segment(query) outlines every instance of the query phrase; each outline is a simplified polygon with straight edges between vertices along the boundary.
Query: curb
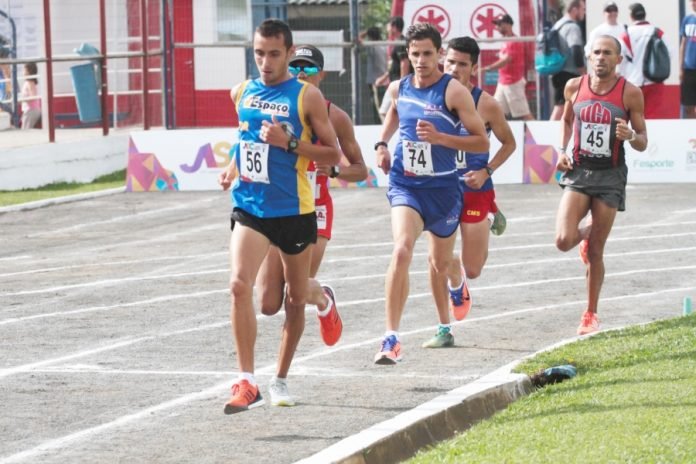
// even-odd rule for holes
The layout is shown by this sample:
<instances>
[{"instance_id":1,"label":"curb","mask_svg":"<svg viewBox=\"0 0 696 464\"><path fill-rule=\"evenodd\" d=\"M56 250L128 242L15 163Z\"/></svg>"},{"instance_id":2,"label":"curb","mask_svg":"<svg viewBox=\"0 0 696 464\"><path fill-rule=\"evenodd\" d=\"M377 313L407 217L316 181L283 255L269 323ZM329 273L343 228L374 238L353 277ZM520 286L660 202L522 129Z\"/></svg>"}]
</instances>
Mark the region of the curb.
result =
<instances>
[{"instance_id":1,"label":"curb","mask_svg":"<svg viewBox=\"0 0 696 464\"><path fill-rule=\"evenodd\" d=\"M539 354L609 331L620 330L627 326L623 326L582 336L577 336L565 339L507 364L473 382L448 392L395 417L377 424L354 435L350 436L315 454L299 461L294 464L374 464L397 463L413 457L419 450L452 437L479 422L489 418L513 402L535 390L528 375L510 372L520 363Z\"/></svg>"},{"instance_id":2,"label":"curb","mask_svg":"<svg viewBox=\"0 0 696 464\"><path fill-rule=\"evenodd\" d=\"M125 192L125 186L110 189L65 196L52 198L24 203L10 206L0 207L0 214L10 212L23 211L36 209L58 204L67 203L100 197Z\"/></svg>"},{"instance_id":3,"label":"curb","mask_svg":"<svg viewBox=\"0 0 696 464\"><path fill-rule=\"evenodd\" d=\"M528 375L509 373L519 361L515 361L473 382L449 392L386 421L380 423L347 438L305 459L299 461L295 464L333 463L350 464L365 464L399 462L411 457L419 450L434 443L450 438L480 421L490 417L521 397L525 396L534 390Z\"/></svg>"}]
</instances>

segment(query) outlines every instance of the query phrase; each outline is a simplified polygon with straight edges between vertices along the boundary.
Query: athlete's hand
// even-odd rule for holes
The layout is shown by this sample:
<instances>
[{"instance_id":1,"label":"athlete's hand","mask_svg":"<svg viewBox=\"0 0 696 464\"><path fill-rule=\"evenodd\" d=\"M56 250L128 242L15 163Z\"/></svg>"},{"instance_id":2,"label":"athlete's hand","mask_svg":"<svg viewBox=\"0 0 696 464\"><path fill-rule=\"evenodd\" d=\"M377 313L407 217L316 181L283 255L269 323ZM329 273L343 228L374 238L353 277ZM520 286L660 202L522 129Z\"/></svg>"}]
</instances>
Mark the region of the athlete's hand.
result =
<instances>
[{"instance_id":1,"label":"athlete's hand","mask_svg":"<svg viewBox=\"0 0 696 464\"><path fill-rule=\"evenodd\" d=\"M556 166L556 169L561 172L566 172L573 169L572 161L569 156L565 153L560 153L558 159Z\"/></svg>"},{"instance_id":2,"label":"athlete's hand","mask_svg":"<svg viewBox=\"0 0 696 464\"><path fill-rule=\"evenodd\" d=\"M615 134L616 132L616 137L620 140L630 140L633 136L634 132L628 125L627 121L617 117L615 120L617 122L616 129Z\"/></svg>"},{"instance_id":3,"label":"athlete's hand","mask_svg":"<svg viewBox=\"0 0 696 464\"><path fill-rule=\"evenodd\" d=\"M376 157L377 167L381 168L384 174L388 174L390 170L391 166L391 156L387 147L379 146L376 152Z\"/></svg>"},{"instance_id":4,"label":"athlete's hand","mask_svg":"<svg viewBox=\"0 0 696 464\"><path fill-rule=\"evenodd\" d=\"M228 190L236 176L237 173L236 166L234 159L233 159L225 170L220 173L218 177L218 182L222 187L224 191Z\"/></svg>"},{"instance_id":5,"label":"athlete's hand","mask_svg":"<svg viewBox=\"0 0 696 464\"><path fill-rule=\"evenodd\" d=\"M476 190L480 189L489 177L488 172L484 169L479 170L467 172L464 176L464 182L468 187Z\"/></svg>"},{"instance_id":6,"label":"athlete's hand","mask_svg":"<svg viewBox=\"0 0 696 464\"><path fill-rule=\"evenodd\" d=\"M320 175L329 176L331 172L331 169L333 165L325 164L316 164L315 162L315 164L317 175Z\"/></svg>"},{"instance_id":7,"label":"athlete's hand","mask_svg":"<svg viewBox=\"0 0 696 464\"><path fill-rule=\"evenodd\" d=\"M439 135L438 131L432 123L424 120L419 119L416 126L416 132L420 140L433 144L436 143L436 140Z\"/></svg>"},{"instance_id":8,"label":"athlete's hand","mask_svg":"<svg viewBox=\"0 0 696 464\"><path fill-rule=\"evenodd\" d=\"M286 132L285 125L279 122L273 114L272 116L272 122L262 121L262 127L260 131L260 136L261 140L269 144L286 150L291 136Z\"/></svg>"}]
</instances>

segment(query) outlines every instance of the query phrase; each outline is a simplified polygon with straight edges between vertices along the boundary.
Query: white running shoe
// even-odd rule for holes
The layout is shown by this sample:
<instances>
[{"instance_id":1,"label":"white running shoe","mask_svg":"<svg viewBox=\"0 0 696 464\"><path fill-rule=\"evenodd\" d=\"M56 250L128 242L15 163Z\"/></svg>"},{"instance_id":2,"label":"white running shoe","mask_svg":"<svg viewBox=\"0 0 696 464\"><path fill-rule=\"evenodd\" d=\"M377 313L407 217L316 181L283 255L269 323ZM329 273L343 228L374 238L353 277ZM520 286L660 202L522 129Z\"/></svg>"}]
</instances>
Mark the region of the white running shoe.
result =
<instances>
[{"instance_id":1,"label":"white running shoe","mask_svg":"<svg viewBox=\"0 0 696 464\"><path fill-rule=\"evenodd\" d=\"M287 407L294 406L295 402L290 395L288 389L287 380L278 378L274 376L270 381L268 389L270 396L271 404L274 406L282 406Z\"/></svg>"}]
</instances>

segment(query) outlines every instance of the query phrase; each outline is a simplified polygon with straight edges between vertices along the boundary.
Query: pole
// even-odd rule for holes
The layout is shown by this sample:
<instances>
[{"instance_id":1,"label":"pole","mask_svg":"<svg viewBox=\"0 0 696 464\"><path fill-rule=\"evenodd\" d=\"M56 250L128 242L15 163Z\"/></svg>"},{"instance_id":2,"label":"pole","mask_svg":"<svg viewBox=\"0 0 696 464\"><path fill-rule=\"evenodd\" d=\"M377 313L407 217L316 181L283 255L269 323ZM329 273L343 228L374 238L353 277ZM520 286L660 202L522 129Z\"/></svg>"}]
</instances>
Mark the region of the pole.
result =
<instances>
[{"instance_id":1,"label":"pole","mask_svg":"<svg viewBox=\"0 0 696 464\"><path fill-rule=\"evenodd\" d=\"M143 109L143 129L148 131L150 127L149 120L149 108L148 95L149 91L148 78L148 34L147 9L146 0L140 0L141 28L141 39L142 43L141 48L143 54L142 59L142 87Z\"/></svg>"},{"instance_id":2,"label":"pole","mask_svg":"<svg viewBox=\"0 0 696 464\"><path fill-rule=\"evenodd\" d=\"M352 45L351 50L351 73L352 87L351 91L352 95L351 113L356 124L360 124L362 119L360 109L361 109L360 80L360 65L358 41L359 32L358 28L359 24L358 11L358 0L350 0L350 33Z\"/></svg>"},{"instance_id":3,"label":"pole","mask_svg":"<svg viewBox=\"0 0 696 464\"><path fill-rule=\"evenodd\" d=\"M50 20L50 0L44 0L44 34L46 57L46 77L47 99L47 105L48 115L47 120L49 136L49 142L55 142L54 110L53 105L53 80L52 57L51 35Z\"/></svg>"},{"instance_id":4,"label":"pole","mask_svg":"<svg viewBox=\"0 0 696 464\"><path fill-rule=\"evenodd\" d=\"M109 135L108 104L107 62L106 19L106 9L105 0L100 0L99 6L100 38L100 45L102 57L100 61L101 87L101 107L102 131L104 136Z\"/></svg>"}]
</instances>

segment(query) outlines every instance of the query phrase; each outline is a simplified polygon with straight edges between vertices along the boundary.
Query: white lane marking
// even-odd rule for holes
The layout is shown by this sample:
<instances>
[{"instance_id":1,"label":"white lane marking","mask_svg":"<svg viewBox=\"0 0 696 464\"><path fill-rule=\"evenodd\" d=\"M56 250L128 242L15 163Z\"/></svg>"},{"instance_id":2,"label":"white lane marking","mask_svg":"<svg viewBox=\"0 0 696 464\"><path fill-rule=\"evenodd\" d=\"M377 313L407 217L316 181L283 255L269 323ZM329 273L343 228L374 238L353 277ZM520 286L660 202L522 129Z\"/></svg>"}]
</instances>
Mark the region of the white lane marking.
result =
<instances>
[{"instance_id":1,"label":"white lane marking","mask_svg":"<svg viewBox=\"0 0 696 464\"><path fill-rule=\"evenodd\" d=\"M92 312L106 311L114 309L124 308L172 301L181 299L196 298L221 293L229 293L229 289L220 289L216 290L204 291L199 292L162 296L126 303L121 303L112 305L96 306L65 311L61 311L11 318L0 320L0 326L2 325L53 317L60 317L83 313Z\"/></svg>"},{"instance_id":2,"label":"white lane marking","mask_svg":"<svg viewBox=\"0 0 696 464\"><path fill-rule=\"evenodd\" d=\"M217 252L191 255L159 256L151 257L144 259L98 262L70 265L59 266L33 269L29 270L6 273L0 273L0 277L11 277L21 275L70 270L75 270L93 267L104 267L139 264L150 263L154 263L164 261L181 261L189 259L194 260L203 259L221 255L227 255L230 253L226 251L222 252Z\"/></svg>"},{"instance_id":3,"label":"white lane marking","mask_svg":"<svg viewBox=\"0 0 696 464\"><path fill-rule=\"evenodd\" d=\"M225 255L229 252L225 251L223 252L207 253L190 255L167 257L155 257L137 260L106 262L101 264L108 266L122 264L133 264L155 262L162 260L173 260L196 259L219 255ZM616 226L612 227L612 231L657 227L675 227L696 224L696 221L684 221L680 222L669 222L651 223ZM79 269L80 267L99 266L101 263L86 263L86 264L40 268L9 273L0 274L1 277L69 269ZM331 245L330 250L355 249L381 247L392 247L393 241L382 241L357 244L343 245ZM554 234L553 229L548 231L530 232L511 234L506 234L495 240L520 238L527 237L544 235L551 236ZM23 255L21 256L0 258L0 261L7 260L34 259L33 255ZM491 247L489 251L495 251L500 248L495 247ZM419 245L424 244L423 239L416 244ZM460 242L460 236L458 236L456 241ZM609 241L615 239L610 236ZM351 232L351 238L355 235ZM199 230L195 228L194 233ZM85 252L90 252L90 250L85 250ZM42 258L41 262L46 262ZM159 240L160 236L156 238Z\"/></svg>"},{"instance_id":4,"label":"white lane marking","mask_svg":"<svg viewBox=\"0 0 696 464\"><path fill-rule=\"evenodd\" d=\"M65 447L70 444L93 436L105 431L143 419L151 418L152 414L188 404L194 401L207 399L218 396L221 392L229 388L229 382L221 382L206 389L196 392L190 393L131 414L125 415L108 422L72 433L58 438L48 440L32 448L1 458L0 464L19 462ZM527 313L578 305L583 305L587 302L583 299L523 309L474 318L468 318L462 321L454 322L453 325L473 324L477 322L509 317ZM328 356L336 352L350 350L377 343L381 341L381 337L347 345L335 347L297 358L293 361L294 365L321 357ZM607 302L630 298L644 298L666 293L692 291L695 287L683 287L605 298L601 298L600 302ZM435 326L400 333L402 337L434 330ZM256 375L267 374L275 369L275 363L257 370Z\"/></svg>"},{"instance_id":5,"label":"white lane marking","mask_svg":"<svg viewBox=\"0 0 696 464\"><path fill-rule=\"evenodd\" d=\"M229 289L220 289L200 292L161 296L150 299L112 305L89 307L66 311L61 311L16 317L0 320L0 326L10 324L52 317L61 317L81 313L103 311L190 298L195 298L220 293L227 293ZM585 280L584 276L569 277L522 282L514 284L507 284L478 287L472 286L470 290L475 291L495 290L513 287L520 287L536 285L543 285L547 283L580 280ZM666 268L648 269L640 269L607 274L605 277L618 277L649 272L668 272L672 270L690 270L696 268L696 266L679 266ZM497 265L489 265L488 268L528 265L536 263L542 263L557 262L569 260L577 260L577 258L557 258L548 260L526 261L515 263L504 263ZM323 283L330 283L361 279L371 279L384 278L384 273L355 277L319 279ZM384 301L385 297L341 302L341 306L350 306L376 303ZM420 298L430 295L430 293L411 294L408 298ZM650 252L643 252L618 253L616 256L636 254L644 254ZM410 271L411 275L427 274L428 270L422 271ZM163 277L164 278L172 278L172 276L181 276L181 273ZM220 271L204 271L207 273L224 272ZM143 280L146 278L133 278L133 280ZM696 246L685 249L696 249Z\"/></svg>"},{"instance_id":6,"label":"white lane marking","mask_svg":"<svg viewBox=\"0 0 696 464\"><path fill-rule=\"evenodd\" d=\"M205 198L183 204L177 204L172 206L148 210L111 217L108 219L97 221L80 223L58 229L52 229L35 233L27 236L30 238L39 237L47 235L53 236L53 235L86 228L93 226L98 226L143 218L143 217L167 214L180 210L185 210L200 209L201 203L217 202L218 198Z\"/></svg>"},{"instance_id":7,"label":"white lane marking","mask_svg":"<svg viewBox=\"0 0 696 464\"><path fill-rule=\"evenodd\" d=\"M170 376L193 377L219 377L232 378L238 374L239 370L227 371L186 371L164 370L107 369L94 365L70 365L43 369L32 369L32 373L59 374L80 374L126 376ZM380 378L394 378L392 373L379 374L379 371L369 370L327 369L314 368L307 366L299 366L296 370L293 365L292 377L344 378L353 378L357 377L373 379ZM467 381L479 378L479 374L462 375L440 374L423 374L415 372L398 373L400 378L426 379L441 379L457 381L463 380ZM273 377L273 373L265 373L254 376L259 377Z\"/></svg>"},{"instance_id":8,"label":"white lane marking","mask_svg":"<svg viewBox=\"0 0 696 464\"><path fill-rule=\"evenodd\" d=\"M102 280L83 283L58 286L40 289L30 290L0 294L0 297L28 295L46 293L50 293L80 288L86 288L98 286L119 285L122 283L143 281L152 280L169 279L214 274L223 272L227 272L227 268L201 271L177 273L164 275L152 276L137 276Z\"/></svg>"}]
</instances>

